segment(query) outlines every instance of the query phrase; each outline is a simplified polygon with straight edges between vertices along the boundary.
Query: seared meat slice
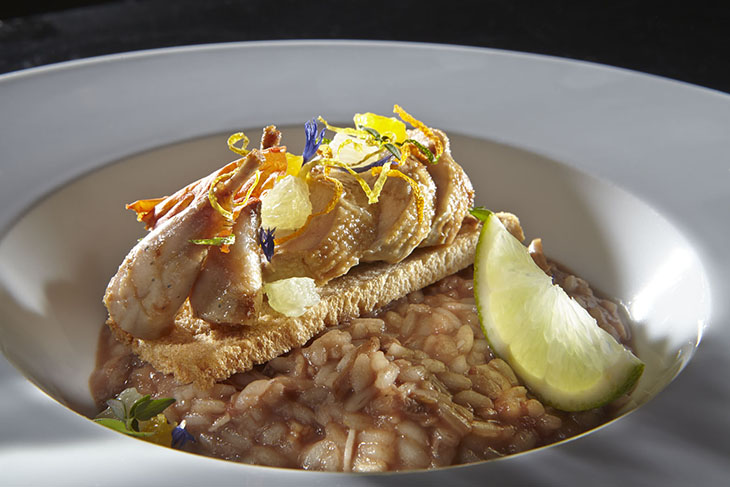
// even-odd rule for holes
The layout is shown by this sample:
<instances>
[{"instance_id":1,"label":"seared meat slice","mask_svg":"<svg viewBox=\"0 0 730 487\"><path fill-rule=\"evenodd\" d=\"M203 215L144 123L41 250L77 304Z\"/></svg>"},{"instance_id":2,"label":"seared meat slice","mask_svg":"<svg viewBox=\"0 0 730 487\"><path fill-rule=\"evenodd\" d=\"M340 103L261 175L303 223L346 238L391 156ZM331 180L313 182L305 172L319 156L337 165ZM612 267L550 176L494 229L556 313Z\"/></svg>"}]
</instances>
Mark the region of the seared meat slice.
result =
<instances>
[{"instance_id":1,"label":"seared meat slice","mask_svg":"<svg viewBox=\"0 0 730 487\"><path fill-rule=\"evenodd\" d=\"M263 254L256 238L260 225L260 202L258 201L243 208L232 230L235 240L227 254L217 249L211 248L190 295L190 302L195 316L215 324L245 324L250 323L257 318L263 300L262 273Z\"/></svg>"},{"instance_id":2,"label":"seared meat slice","mask_svg":"<svg viewBox=\"0 0 730 487\"><path fill-rule=\"evenodd\" d=\"M428 236L421 242L420 247L449 244L453 241L462 225L462 221L468 213L468 209L473 206L474 192L471 182L462 167L454 161L451 155L448 138L442 131L434 129L434 133L441 139L444 145L444 151L437 164L427 164L426 168L436 185L435 215ZM411 136L433 149L431 143L418 131L411 131Z\"/></svg>"},{"instance_id":3,"label":"seared meat slice","mask_svg":"<svg viewBox=\"0 0 730 487\"><path fill-rule=\"evenodd\" d=\"M370 247L374 238L376 222L376 206L368 204L367 197L358 183L350 174L339 170L332 170L330 176L340 181L343 186L343 192L333 210L328 213L313 217L305 231L293 238L277 245L273 258L264 268L264 277L267 282L290 277L311 277L320 284L345 274L358 263L363 252ZM310 199L314 214L325 211L334 195L335 185L325 177L323 166L313 168L309 181ZM278 239L287 237L277 234Z\"/></svg>"},{"instance_id":4,"label":"seared meat slice","mask_svg":"<svg viewBox=\"0 0 730 487\"><path fill-rule=\"evenodd\" d=\"M382 261L393 263L399 262L409 255L429 233L434 215L434 207L436 192L436 187L425 166L414 158L409 158L404 164L393 167L414 180L418 184L423 202L423 214L420 223L418 217L417 196L407 181L397 177L389 177L381 192L377 206L378 212L375 241L363 255L361 260L365 262Z\"/></svg>"}]
</instances>

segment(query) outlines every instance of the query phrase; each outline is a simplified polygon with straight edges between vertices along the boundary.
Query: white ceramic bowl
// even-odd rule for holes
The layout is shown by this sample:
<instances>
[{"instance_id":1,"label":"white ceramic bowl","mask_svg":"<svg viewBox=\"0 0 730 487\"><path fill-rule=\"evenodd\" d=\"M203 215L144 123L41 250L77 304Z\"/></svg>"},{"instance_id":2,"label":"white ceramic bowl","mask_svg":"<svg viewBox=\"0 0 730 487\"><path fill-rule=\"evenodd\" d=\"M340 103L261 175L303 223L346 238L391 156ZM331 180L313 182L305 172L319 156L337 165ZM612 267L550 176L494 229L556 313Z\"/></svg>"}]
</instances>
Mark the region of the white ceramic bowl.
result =
<instances>
[{"instance_id":1,"label":"white ceramic bowl","mask_svg":"<svg viewBox=\"0 0 730 487\"><path fill-rule=\"evenodd\" d=\"M651 469L690 445L709 450L721 443L704 432L685 434L698 414L712 415L729 394L726 382L701 391L692 384L669 384L691 358L706 326L719 343L728 343L727 309L716 300L727 287L728 260L717 243L729 233L712 223L730 209L723 158L730 152L727 126L730 103L724 95L634 73L543 57L478 49L382 43L280 42L165 50L82 61L0 77L0 226L5 232L0 243L0 342L5 355L22 374L61 404L88 415L94 412L86 381L94 365L96 341L106 313L100 301L107 281L143 230L123 203L169 193L233 158L224 145L228 134L245 128L254 141L263 125L298 126L314 115L345 122L356 111L388 113L397 102L423 120L450 133L453 156L465 167L477 189L477 203L518 213L529 237L541 236L548 252L604 292L622 300L637 321L634 331L637 353L648 364L628 410L649 403L639 411L575 441L494 462L429 472L377 476L378 482L480 480L490 477L505 482L632 479L637 481L662 475L677 481L679 474ZM61 478L89 484L110 473L92 465L122 455L128 467L109 464L118 483L203 479L215 474L225 485L243 477L266 484L367 482L370 477L302 472L238 465L164 449L115 434L36 394L20 376L3 364L1 379L16 394L0 398L0 415L17 418L2 430L3 442L21 446L0 451L0 476L19 483ZM682 473L701 466L708 480L727 474L727 467L697 453L672 465ZM699 349L703 368L693 373L703 377L729 362L712 346ZM649 401L667 386L677 410L668 411ZM382 83L360 76L361 67L375 65L388 77ZM287 146L301 146L303 131L296 127L284 133ZM661 436L675 431L683 433L666 445ZM28 471L40 459L49 469Z\"/></svg>"}]
</instances>

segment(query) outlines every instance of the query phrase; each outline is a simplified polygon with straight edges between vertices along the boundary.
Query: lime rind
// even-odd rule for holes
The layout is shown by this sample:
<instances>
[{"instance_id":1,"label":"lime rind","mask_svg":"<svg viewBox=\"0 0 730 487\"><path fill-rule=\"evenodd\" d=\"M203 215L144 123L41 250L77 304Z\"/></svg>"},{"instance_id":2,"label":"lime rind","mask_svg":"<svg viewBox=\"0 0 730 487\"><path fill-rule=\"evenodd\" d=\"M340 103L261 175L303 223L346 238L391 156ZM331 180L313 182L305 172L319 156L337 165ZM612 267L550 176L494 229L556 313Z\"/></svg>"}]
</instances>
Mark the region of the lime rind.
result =
<instances>
[{"instance_id":1,"label":"lime rind","mask_svg":"<svg viewBox=\"0 0 730 487\"><path fill-rule=\"evenodd\" d=\"M591 409L609 403L632 389L643 372L644 364L610 335L599 327L593 317L558 286L535 264L526 248L510 234L494 214L485 217L476 251L474 289L480 323L489 345L496 354L509 363L528 388L545 403L562 410L575 411Z\"/></svg>"}]
</instances>

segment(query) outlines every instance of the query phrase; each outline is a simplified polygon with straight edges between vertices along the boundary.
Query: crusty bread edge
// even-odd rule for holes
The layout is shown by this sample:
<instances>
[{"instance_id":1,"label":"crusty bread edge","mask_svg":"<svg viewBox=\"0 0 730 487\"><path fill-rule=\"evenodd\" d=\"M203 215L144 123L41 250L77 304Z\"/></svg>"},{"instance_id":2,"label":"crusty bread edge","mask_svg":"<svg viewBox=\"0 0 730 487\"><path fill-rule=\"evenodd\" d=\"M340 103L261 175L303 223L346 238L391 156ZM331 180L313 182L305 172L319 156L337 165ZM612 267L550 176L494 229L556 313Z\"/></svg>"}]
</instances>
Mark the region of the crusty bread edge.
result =
<instances>
[{"instance_id":1,"label":"crusty bread edge","mask_svg":"<svg viewBox=\"0 0 730 487\"><path fill-rule=\"evenodd\" d=\"M326 327L338 324L341 320L373 311L416 290L421 289L467 267L473 263L480 227L475 220L467 219L452 244L419 249L397 264L378 263L357 265L346 275L331 281L320 289L321 301L298 318L283 317L266 306L258 323L254 326L219 328L194 317L188 304L184 305L176 316L174 330L170 335L154 340L144 340L133 337L118 327L110 318L107 322L117 339L129 344L137 355L163 373L174 374L179 383L192 383L201 388L207 388L237 372L248 370L256 364L264 363L296 347L301 346Z\"/></svg>"}]
</instances>

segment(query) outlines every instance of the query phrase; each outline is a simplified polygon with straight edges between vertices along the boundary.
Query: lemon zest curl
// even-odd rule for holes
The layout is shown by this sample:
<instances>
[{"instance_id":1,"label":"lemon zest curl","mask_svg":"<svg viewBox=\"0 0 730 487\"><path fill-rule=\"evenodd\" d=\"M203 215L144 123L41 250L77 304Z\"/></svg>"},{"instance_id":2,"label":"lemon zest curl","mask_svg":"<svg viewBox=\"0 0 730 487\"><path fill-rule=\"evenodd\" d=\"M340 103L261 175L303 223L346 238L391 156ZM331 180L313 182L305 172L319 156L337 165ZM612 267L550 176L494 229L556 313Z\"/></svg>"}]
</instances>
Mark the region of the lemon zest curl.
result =
<instances>
[{"instance_id":1,"label":"lemon zest curl","mask_svg":"<svg viewBox=\"0 0 730 487\"><path fill-rule=\"evenodd\" d=\"M397 169L387 169L387 175L405 180L410 185L416 199L416 205L419 224L423 223L424 217L424 212L425 200L418 184L415 180ZM384 167L376 167L372 168L371 172L373 175L386 173L386 168Z\"/></svg>"},{"instance_id":2,"label":"lemon zest curl","mask_svg":"<svg viewBox=\"0 0 730 487\"><path fill-rule=\"evenodd\" d=\"M233 152L242 156L246 156L250 151L245 149L247 148L249 141L249 139L244 132L239 132L233 134L228 138L227 143L229 149ZM235 144L241 141L241 146L239 149Z\"/></svg>"}]
</instances>

